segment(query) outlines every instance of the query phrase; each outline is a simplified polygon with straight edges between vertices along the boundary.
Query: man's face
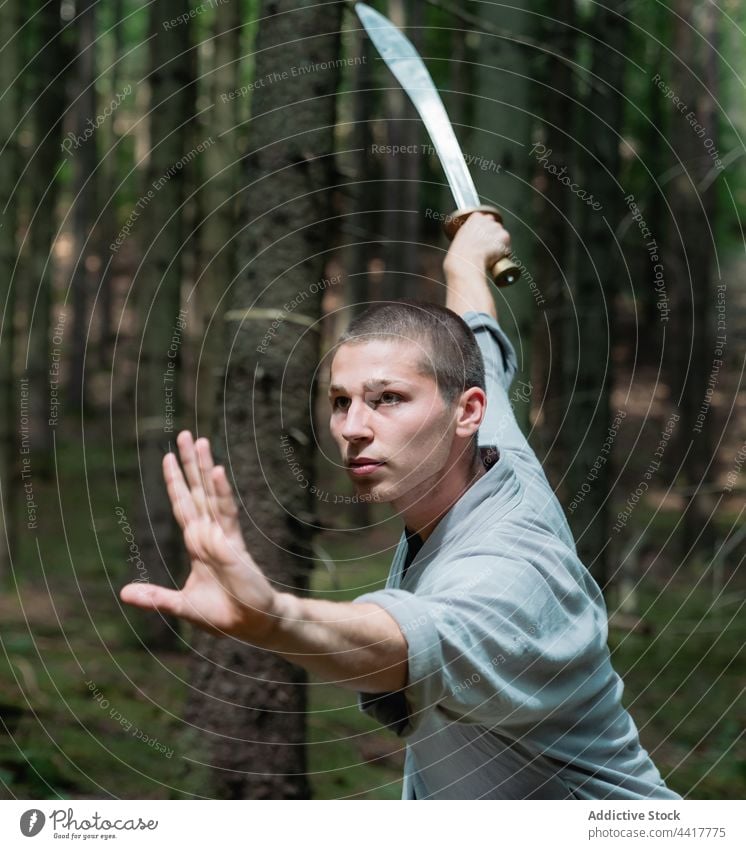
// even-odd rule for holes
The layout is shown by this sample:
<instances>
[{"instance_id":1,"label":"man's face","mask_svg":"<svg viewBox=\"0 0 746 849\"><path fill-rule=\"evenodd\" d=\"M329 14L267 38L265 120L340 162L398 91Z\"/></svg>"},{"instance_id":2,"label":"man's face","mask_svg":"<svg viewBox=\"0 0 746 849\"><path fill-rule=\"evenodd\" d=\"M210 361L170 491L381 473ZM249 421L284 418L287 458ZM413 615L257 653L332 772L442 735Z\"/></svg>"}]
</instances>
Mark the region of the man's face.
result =
<instances>
[{"instance_id":1,"label":"man's face","mask_svg":"<svg viewBox=\"0 0 746 849\"><path fill-rule=\"evenodd\" d=\"M438 481L451 453L455 429L455 407L446 405L433 378L422 374L417 366L428 353L417 345L407 341L377 339L369 342L341 345L332 361L330 382L331 432L338 446L344 464L359 494L377 501L388 502L422 496Z\"/></svg>"}]
</instances>

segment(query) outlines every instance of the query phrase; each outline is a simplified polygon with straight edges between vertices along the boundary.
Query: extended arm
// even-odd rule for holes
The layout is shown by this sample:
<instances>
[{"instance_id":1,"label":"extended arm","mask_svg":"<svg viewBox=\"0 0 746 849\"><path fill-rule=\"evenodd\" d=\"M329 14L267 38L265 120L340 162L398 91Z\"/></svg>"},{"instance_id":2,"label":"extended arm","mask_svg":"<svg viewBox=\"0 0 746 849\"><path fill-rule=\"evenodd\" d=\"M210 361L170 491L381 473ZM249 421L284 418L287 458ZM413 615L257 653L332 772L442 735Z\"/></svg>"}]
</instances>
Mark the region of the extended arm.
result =
<instances>
[{"instance_id":1,"label":"extended arm","mask_svg":"<svg viewBox=\"0 0 746 849\"><path fill-rule=\"evenodd\" d=\"M340 686L369 693L386 693L404 688L408 682L408 644L396 621L381 606L371 603L343 603L304 598L276 591L247 551L241 534L236 503L224 469L213 464L208 440L200 438L195 444L189 431L180 433L177 441L183 472L174 454L167 454L163 462L164 475L176 519L180 523L191 562L190 575L181 591L142 583L127 584L121 591L122 601L139 607L177 616L218 636L231 636L275 653ZM488 263L505 255L509 237L490 217L474 214L455 238L445 267L448 279L448 306L461 314L468 311L485 312L495 318L495 306L484 274Z\"/></svg>"},{"instance_id":2,"label":"extended arm","mask_svg":"<svg viewBox=\"0 0 746 849\"><path fill-rule=\"evenodd\" d=\"M121 599L128 604L183 618L217 636L232 636L278 654L329 681L356 691L385 692L402 688L407 682L407 643L394 619L377 605L332 602L302 598L276 591L246 550L239 524L237 506L223 467L213 465L208 439L199 439L195 444L189 431L180 433L177 441L186 479L173 453L164 458L164 475L176 519L181 527L192 566L184 587L180 591L142 583L129 584L120 591Z\"/></svg>"}]
</instances>

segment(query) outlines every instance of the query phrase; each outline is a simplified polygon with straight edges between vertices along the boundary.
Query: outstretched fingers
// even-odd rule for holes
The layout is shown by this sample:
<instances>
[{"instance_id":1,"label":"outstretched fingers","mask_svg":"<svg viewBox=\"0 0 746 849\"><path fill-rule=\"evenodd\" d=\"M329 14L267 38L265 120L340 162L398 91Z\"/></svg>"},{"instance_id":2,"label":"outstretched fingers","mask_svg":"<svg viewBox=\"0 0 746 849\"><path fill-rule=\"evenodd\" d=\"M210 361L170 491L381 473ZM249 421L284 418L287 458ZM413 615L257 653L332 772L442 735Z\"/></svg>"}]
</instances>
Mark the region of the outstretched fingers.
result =
<instances>
[{"instance_id":1,"label":"outstretched fingers","mask_svg":"<svg viewBox=\"0 0 746 849\"><path fill-rule=\"evenodd\" d=\"M209 455L209 444L205 438L199 439L195 442L190 431L179 432L177 439L177 444L183 469L196 509L200 515L206 515L208 510L207 506L208 492L206 488L201 463L204 462L212 465L212 461ZM207 443L207 457L200 458L200 453L204 454L204 447Z\"/></svg>"},{"instance_id":2,"label":"outstretched fingers","mask_svg":"<svg viewBox=\"0 0 746 849\"><path fill-rule=\"evenodd\" d=\"M183 531L188 523L198 517L198 511L193 499L192 493L187 485L175 454L169 453L163 457L163 474L174 515Z\"/></svg>"},{"instance_id":3,"label":"outstretched fingers","mask_svg":"<svg viewBox=\"0 0 746 849\"><path fill-rule=\"evenodd\" d=\"M203 437L197 440L195 444L195 451L200 478L200 482L207 497L208 503L215 497L215 489L212 477L212 471L214 467L210 444L209 440Z\"/></svg>"},{"instance_id":4,"label":"outstretched fingers","mask_svg":"<svg viewBox=\"0 0 746 849\"><path fill-rule=\"evenodd\" d=\"M233 490L228 480L224 466L212 467L210 476L213 489L213 496L215 507L215 513L224 532L229 535L241 533L238 508Z\"/></svg>"}]
</instances>

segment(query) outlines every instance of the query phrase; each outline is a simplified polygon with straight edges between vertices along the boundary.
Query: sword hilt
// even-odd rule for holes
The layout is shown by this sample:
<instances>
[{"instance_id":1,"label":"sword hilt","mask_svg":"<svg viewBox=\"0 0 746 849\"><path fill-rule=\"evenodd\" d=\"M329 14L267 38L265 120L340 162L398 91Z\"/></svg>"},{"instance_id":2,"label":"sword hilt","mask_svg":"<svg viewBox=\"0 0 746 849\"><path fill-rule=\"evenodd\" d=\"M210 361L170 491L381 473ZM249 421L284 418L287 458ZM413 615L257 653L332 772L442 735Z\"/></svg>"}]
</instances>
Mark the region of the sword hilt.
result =
<instances>
[{"instance_id":1,"label":"sword hilt","mask_svg":"<svg viewBox=\"0 0 746 849\"><path fill-rule=\"evenodd\" d=\"M472 213L479 212L491 215L501 225L503 220L500 211L494 207L486 205L481 205L473 208L457 210L446 217L444 223L444 230L449 239L453 240L457 232ZM521 270L508 256L497 261L493 266L490 272L495 285L502 287L512 285L520 278Z\"/></svg>"}]
</instances>

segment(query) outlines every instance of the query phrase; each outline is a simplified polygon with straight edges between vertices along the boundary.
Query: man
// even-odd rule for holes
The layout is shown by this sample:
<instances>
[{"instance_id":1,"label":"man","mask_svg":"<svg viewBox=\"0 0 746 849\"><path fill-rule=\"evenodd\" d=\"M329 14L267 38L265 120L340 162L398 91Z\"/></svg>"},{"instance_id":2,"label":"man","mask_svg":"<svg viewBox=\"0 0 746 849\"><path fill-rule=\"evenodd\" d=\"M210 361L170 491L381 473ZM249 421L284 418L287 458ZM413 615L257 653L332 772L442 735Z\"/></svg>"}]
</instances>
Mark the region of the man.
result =
<instances>
[{"instance_id":1,"label":"man","mask_svg":"<svg viewBox=\"0 0 746 849\"><path fill-rule=\"evenodd\" d=\"M246 550L239 527L237 507L223 468L213 466L208 441L182 431L177 440L186 481L173 453L163 459L167 488L191 558L191 572L182 591L131 583L120 592L123 601L181 617L216 634L231 635L278 654L330 681L359 692L361 707L407 741L403 798L494 798L675 799L641 745L633 721L621 705L622 683L610 665L605 607L600 590L577 557L571 532L539 463L517 425L507 394L516 366L515 351L500 327L484 271L510 251L508 233L488 215L473 213L455 237L445 261L447 308L409 302L375 306L353 323L335 348L330 375L331 430L346 468L360 495L390 504L406 525L385 588L347 603L308 599L276 591Z\"/></svg>"}]
</instances>

